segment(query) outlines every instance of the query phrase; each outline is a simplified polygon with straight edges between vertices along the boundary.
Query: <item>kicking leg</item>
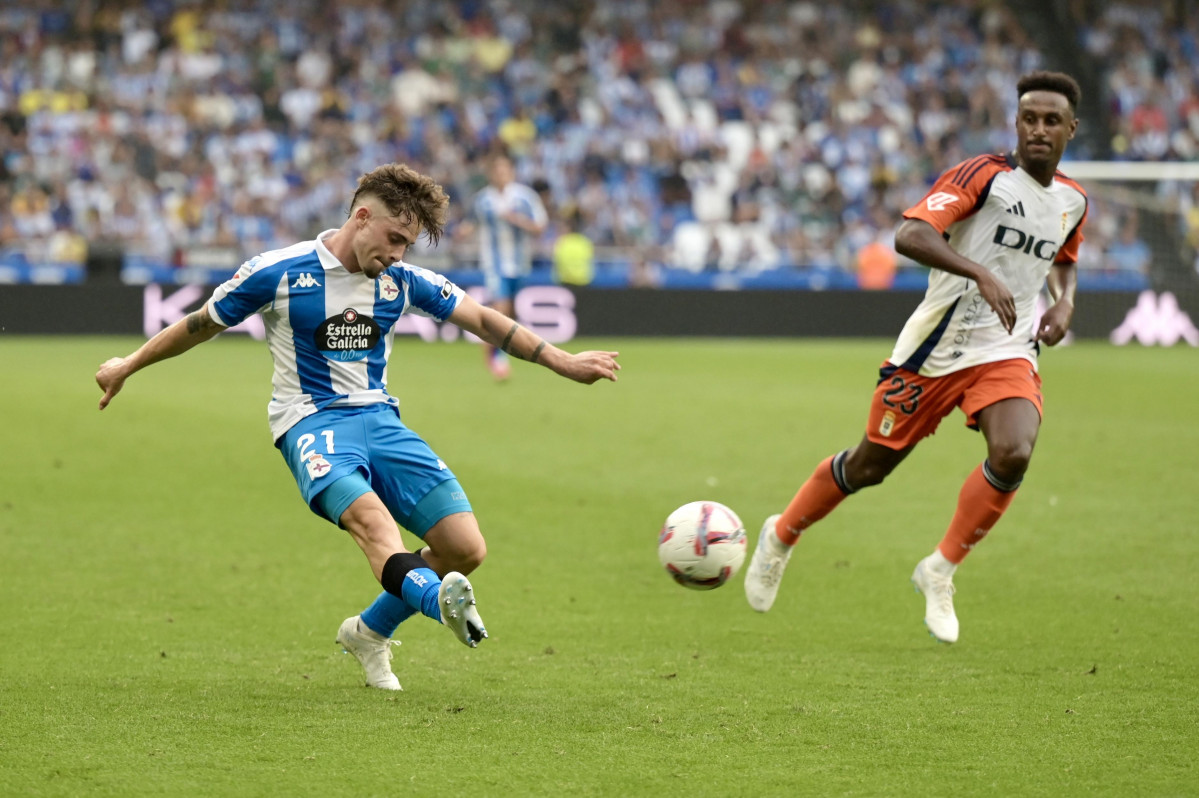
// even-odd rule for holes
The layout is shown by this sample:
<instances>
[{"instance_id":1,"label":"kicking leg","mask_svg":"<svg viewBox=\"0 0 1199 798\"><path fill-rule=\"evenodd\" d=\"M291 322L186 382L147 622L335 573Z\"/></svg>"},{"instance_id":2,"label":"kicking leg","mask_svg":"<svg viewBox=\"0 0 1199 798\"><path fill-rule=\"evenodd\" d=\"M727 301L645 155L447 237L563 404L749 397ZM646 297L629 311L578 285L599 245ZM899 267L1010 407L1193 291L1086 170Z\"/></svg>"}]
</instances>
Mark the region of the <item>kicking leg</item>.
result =
<instances>
[{"instance_id":1,"label":"kicking leg","mask_svg":"<svg viewBox=\"0 0 1199 798\"><path fill-rule=\"evenodd\" d=\"M443 623L451 629L461 642L472 647L489 636L478 613L471 583L466 576L481 564L486 555L486 545L474 514L470 512L456 512L441 518L423 535L428 547L421 550L429 564L444 577L438 598Z\"/></svg>"},{"instance_id":2,"label":"kicking leg","mask_svg":"<svg viewBox=\"0 0 1199 798\"><path fill-rule=\"evenodd\" d=\"M822 461L800 488L782 514L770 516L764 523L747 572L745 582L746 597L752 608L760 612L767 612L774 603L782 576L794 546L805 529L829 514L849 495L861 488L881 483L913 449L914 445L897 450L874 443L864 437L858 445Z\"/></svg>"}]
</instances>

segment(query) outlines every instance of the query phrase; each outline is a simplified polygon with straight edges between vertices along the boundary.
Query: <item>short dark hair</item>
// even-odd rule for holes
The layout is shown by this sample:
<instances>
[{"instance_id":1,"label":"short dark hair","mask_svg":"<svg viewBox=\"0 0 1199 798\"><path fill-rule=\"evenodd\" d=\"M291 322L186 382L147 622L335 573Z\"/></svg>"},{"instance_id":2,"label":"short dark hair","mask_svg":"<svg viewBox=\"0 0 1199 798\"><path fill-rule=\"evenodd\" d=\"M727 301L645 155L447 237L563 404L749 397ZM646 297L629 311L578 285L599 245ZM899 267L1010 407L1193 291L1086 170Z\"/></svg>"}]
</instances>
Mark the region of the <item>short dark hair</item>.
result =
<instances>
[{"instance_id":1,"label":"short dark hair","mask_svg":"<svg viewBox=\"0 0 1199 798\"><path fill-rule=\"evenodd\" d=\"M381 202L394 217L413 217L434 246L439 242L447 220L449 199L443 188L430 177L420 173L405 164L392 163L378 167L360 177L351 205L351 213L364 195L373 196Z\"/></svg>"},{"instance_id":2,"label":"short dark hair","mask_svg":"<svg viewBox=\"0 0 1199 798\"><path fill-rule=\"evenodd\" d=\"M1069 103L1072 111L1076 111L1081 98L1081 89L1077 81L1071 76L1061 72L1043 71L1034 71L1021 77L1017 85L1018 98L1031 91L1049 91L1063 95Z\"/></svg>"}]
</instances>

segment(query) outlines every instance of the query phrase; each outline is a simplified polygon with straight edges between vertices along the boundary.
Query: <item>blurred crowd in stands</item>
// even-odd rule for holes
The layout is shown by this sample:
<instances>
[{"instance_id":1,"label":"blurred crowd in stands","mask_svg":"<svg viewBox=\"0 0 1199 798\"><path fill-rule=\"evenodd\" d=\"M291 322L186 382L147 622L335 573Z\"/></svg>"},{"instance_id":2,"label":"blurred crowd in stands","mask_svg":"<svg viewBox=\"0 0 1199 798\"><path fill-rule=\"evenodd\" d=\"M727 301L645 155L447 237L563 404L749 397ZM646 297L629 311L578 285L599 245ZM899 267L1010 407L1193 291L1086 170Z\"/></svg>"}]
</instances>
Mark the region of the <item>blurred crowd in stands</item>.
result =
<instances>
[{"instance_id":1,"label":"blurred crowd in stands","mask_svg":"<svg viewBox=\"0 0 1199 798\"><path fill-rule=\"evenodd\" d=\"M498 147L515 156L519 179L540 191L553 220L541 244L547 257L560 234L572 230L634 264L632 281L652 285L655 266L747 272L786 267L860 270L862 283L885 287L899 263L889 245L902 211L919 200L934 177L957 160L1014 146L1015 82L1021 73L1047 65L1018 18L1002 4L969 0L817 3L720 0L561 2L538 1L229 0L21 0L0 5L0 245L47 261L79 259L97 241L172 264L237 263L250 254L300 240L341 222L357 177L382 162L404 161L442 181L453 201L451 224L439 248L413 252L409 260L436 268L458 267L475 260L475 243L456 231L483 181L483 158ZM1075 2L1082 47L1107 66L1107 102L1115 158L1199 158L1199 19L1172 16L1161 3L1089 3ZM1130 216L1094 226L1092 268L1144 270L1144 245ZM1077 142L1072 158L1107 157Z\"/></svg>"},{"instance_id":2,"label":"blurred crowd in stands","mask_svg":"<svg viewBox=\"0 0 1199 798\"><path fill-rule=\"evenodd\" d=\"M1078 0L1072 4L1072 17L1085 50L1102 66L1113 157L1140 160L1199 160L1199 4L1174 0L1119 0L1115 2Z\"/></svg>"}]
</instances>

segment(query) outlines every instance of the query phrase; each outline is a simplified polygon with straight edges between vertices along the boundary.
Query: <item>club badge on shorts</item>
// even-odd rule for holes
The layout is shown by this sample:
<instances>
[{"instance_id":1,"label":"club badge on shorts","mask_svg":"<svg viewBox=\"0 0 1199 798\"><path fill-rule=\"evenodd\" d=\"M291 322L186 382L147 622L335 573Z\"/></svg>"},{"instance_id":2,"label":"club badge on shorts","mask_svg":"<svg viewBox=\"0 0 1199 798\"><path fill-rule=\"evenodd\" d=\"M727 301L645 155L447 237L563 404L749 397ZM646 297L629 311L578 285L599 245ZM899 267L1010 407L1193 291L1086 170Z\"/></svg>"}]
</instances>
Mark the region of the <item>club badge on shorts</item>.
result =
<instances>
[{"instance_id":1,"label":"club badge on shorts","mask_svg":"<svg viewBox=\"0 0 1199 798\"><path fill-rule=\"evenodd\" d=\"M308 457L306 464L306 468L310 478L315 480L326 475L331 469L331 464L320 453L314 453Z\"/></svg>"},{"instance_id":2,"label":"club badge on shorts","mask_svg":"<svg viewBox=\"0 0 1199 798\"><path fill-rule=\"evenodd\" d=\"M888 410L884 412L878 431L881 436L889 438L893 431L895 423L895 415L893 411Z\"/></svg>"}]
</instances>

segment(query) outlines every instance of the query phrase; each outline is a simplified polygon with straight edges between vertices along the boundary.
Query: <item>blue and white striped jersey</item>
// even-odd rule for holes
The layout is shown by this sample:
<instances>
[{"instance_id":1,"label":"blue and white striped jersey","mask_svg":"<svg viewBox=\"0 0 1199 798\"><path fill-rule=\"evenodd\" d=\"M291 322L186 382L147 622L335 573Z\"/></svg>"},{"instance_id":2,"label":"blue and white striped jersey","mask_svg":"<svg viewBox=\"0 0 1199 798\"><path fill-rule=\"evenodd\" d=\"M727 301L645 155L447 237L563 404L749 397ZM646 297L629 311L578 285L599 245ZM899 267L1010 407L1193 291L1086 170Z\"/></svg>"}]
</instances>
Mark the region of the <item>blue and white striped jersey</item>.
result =
<instances>
[{"instance_id":1,"label":"blue and white striped jersey","mask_svg":"<svg viewBox=\"0 0 1199 798\"><path fill-rule=\"evenodd\" d=\"M398 407L398 400L387 393L387 364L392 348L395 322L405 313L415 313L443 321L454 311L465 294L442 275L399 261L373 280L362 273L349 273L321 241L334 230L328 230L315 239L256 256L241 266L234 276L215 290L208 306L215 321L226 326L236 325L254 313L261 314L274 364L272 397L267 410L274 441L301 419L327 407L348 407L384 403Z\"/></svg>"},{"instance_id":2,"label":"blue and white striped jersey","mask_svg":"<svg viewBox=\"0 0 1199 798\"><path fill-rule=\"evenodd\" d=\"M511 278L527 275L530 271L536 238L529 233L507 222L501 217L508 213L516 213L543 225L547 223L547 213L537 193L530 187L517 183L508 183L501 192L489 184L476 195L473 207L479 230L479 267L485 274L492 273Z\"/></svg>"}]
</instances>

